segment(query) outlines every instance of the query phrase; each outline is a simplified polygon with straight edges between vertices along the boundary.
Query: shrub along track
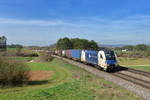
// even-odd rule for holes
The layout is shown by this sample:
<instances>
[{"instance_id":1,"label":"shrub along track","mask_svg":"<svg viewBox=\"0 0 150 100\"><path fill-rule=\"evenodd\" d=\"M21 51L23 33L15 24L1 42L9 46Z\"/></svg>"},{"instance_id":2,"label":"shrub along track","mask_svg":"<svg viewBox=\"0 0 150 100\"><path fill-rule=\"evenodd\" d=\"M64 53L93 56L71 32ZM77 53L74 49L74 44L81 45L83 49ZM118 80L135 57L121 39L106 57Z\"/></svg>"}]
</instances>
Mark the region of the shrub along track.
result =
<instances>
[{"instance_id":1,"label":"shrub along track","mask_svg":"<svg viewBox=\"0 0 150 100\"><path fill-rule=\"evenodd\" d=\"M125 80L129 81L133 83L141 86L145 88L150 89L150 81L145 80L131 76L121 73L113 73L113 75L121 78Z\"/></svg>"},{"instance_id":2,"label":"shrub along track","mask_svg":"<svg viewBox=\"0 0 150 100\"><path fill-rule=\"evenodd\" d=\"M112 82L117 84L127 89L128 89L139 96L146 100L149 100L150 96L149 93L150 95L150 85L149 87L150 82L146 80L141 79L141 77L137 78L136 76L134 77L131 76L126 74L121 73L121 70L113 73L109 73L99 70L95 68L91 67L91 65L86 65L79 62L75 61L65 58L53 55L54 57L62 59L66 61L67 61L67 62L80 67L83 68L88 71L94 74L104 78L105 79L109 81L113 81ZM127 71L132 73L133 74L144 75L144 77L150 76L149 75L149 73L142 71L131 69L125 68L124 72L128 72Z\"/></svg>"}]
</instances>

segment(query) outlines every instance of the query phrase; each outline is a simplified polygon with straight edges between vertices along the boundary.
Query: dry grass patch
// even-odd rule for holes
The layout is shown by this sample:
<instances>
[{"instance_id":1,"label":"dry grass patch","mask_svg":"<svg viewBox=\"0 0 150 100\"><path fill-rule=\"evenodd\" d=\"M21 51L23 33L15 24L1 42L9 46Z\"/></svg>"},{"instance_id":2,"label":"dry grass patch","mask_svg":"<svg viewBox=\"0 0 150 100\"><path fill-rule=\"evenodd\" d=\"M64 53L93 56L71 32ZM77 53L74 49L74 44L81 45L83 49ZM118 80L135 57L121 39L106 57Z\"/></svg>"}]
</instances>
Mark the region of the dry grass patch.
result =
<instances>
[{"instance_id":1,"label":"dry grass patch","mask_svg":"<svg viewBox=\"0 0 150 100\"><path fill-rule=\"evenodd\" d=\"M31 71L30 73L29 71L29 76L30 76L29 80L32 81L36 81L49 80L53 73L52 71Z\"/></svg>"}]
</instances>

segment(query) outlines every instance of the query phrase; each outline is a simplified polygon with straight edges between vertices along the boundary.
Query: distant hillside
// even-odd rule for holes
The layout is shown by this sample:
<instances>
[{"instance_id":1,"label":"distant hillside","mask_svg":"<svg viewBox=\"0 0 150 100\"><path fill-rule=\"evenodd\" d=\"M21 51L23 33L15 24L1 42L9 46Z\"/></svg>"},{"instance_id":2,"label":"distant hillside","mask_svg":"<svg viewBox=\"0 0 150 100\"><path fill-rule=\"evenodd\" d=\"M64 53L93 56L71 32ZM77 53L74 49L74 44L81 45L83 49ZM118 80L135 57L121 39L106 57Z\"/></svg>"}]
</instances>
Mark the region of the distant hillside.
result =
<instances>
[{"instance_id":1,"label":"distant hillside","mask_svg":"<svg viewBox=\"0 0 150 100\"><path fill-rule=\"evenodd\" d=\"M56 44L53 44L49 46L50 50L55 50L56 48Z\"/></svg>"},{"instance_id":2,"label":"distant hillside","mask_svg":"<svg viewBox=\"0 0 150 100\"><path fill-rule=\"evenodd\" d=\"M105 47L109 48L120 47L127 46L124 44L113 44L115 45L107 44L99 44L100 47Z\"/></svg>"}]
</instances>

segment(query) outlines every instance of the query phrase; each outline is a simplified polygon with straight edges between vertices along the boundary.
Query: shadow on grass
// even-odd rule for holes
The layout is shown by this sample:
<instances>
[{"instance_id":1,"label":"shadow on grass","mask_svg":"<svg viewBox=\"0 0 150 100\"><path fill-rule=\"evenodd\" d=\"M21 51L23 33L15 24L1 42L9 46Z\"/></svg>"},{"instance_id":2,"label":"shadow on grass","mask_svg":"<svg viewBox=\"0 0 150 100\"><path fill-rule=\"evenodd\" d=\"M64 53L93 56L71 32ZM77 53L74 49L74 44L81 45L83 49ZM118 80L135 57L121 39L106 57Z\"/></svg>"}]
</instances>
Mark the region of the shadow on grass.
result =
<instances>
[{"instance_id":1,"label":"shadow on grass","mask_svg":"<svg viewBox=\"0 0 150 100\"><path fill-rule=\"evenodd\" d=\"M6 85L0 84L0 89L10 89L6 91L0 91L0 93L5 93L3 94L7 93L12 92L18 92L23 90L22 89L25 90L24 89L23 87L30 86L38 85L42 85L50 82L47 80L42 80L40 81L27 81L26 83L22 84L8 85ZM17 89L16 87L20 87L23 88L21 89Z\"/></svg>"},{"instance_id":2,"label":"shadow on grass","mask_svg":"<svg viewBox=\"0 0 150 100\"><path fill-rule=\"evenodd\" d=\"M24 85L28 86L33 85L42 85L50 82L47 80L42 80L40 81L27 81L23 83L14 82L16 83L14 84L2 84L0 81L0 88L4 88L17 87L23 87Z\"/></svg>"},{"instance_id":3,"label":"shadow on grass","mask_svg":"<svg viewBox=\"0 0 150 100\"><path fill-rule=\"evenodd\" d=\"M48 80L42 80L40 81L30 81L26 82L29 84L26 85L40 85L45 84L49 82Z\"/></svg>"}]
</instances>

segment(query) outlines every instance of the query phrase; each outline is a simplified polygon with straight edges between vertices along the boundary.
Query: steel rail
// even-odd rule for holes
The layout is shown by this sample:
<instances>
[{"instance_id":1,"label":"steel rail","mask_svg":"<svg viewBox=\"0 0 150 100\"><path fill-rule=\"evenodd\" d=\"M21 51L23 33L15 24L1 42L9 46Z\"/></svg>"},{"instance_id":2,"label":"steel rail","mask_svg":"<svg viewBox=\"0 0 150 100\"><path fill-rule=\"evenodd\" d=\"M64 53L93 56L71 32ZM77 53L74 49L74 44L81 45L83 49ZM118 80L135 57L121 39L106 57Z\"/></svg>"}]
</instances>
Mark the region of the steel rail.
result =
<instances>
[{"instance_id":1,"label":"steel rail","mask_svg":"<svg viewBox=\"0 0 150 100\"><path fill-rule=\"evenodd\" d=\"M133 83L140 86L144 87L148 89L150 89L150 82L142 79L136 78L132 76L127 75L122 73L113 73L111 74L120 78Z\"/></svg>"}]
</instances>

